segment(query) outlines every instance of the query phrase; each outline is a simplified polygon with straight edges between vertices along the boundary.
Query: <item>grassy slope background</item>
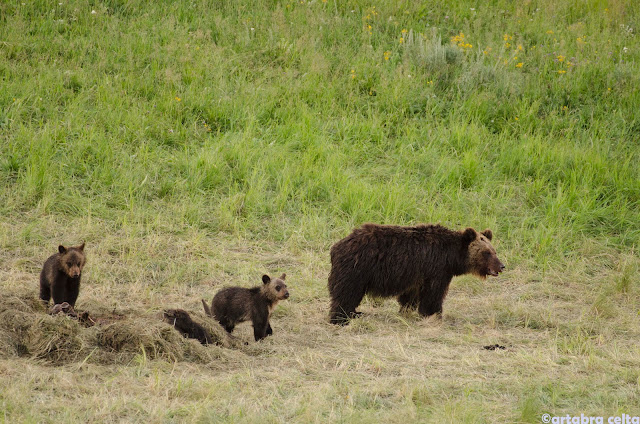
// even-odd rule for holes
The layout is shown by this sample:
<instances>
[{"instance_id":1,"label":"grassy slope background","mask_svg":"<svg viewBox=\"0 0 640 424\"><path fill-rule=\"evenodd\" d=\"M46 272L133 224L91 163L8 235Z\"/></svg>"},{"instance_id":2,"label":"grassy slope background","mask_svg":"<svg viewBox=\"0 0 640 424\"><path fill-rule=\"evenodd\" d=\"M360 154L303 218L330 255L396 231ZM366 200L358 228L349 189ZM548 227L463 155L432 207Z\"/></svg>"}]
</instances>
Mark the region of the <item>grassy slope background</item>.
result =
<instances>
[{"instance_id":1,"label":"grassy slope background","mask_svg":"<svg viewBox=\"0 0 640 424\"><path fill-rule=\"evenodd\" d=\"M59 243L87 242L89 258L79 304L123 307L144 313L167 306L198 310L200 297L210 298L220 284L257 284L262 273L288 272L292 298L275 312L273 337L248 350L206 364L145 359L144 352L128 365L110 366L83 361L56 367L32 359L11 357L1 359L0 420L13 421L316 421L539 421L542 412L601 415L640 412L638 247L640 243L640 109L638 53L639 5L632 1L437 2L335 1L140 2L116 1L21 1L0 3L0 289L36 290L40 265ZM442 322L398 315L395 301L368 301L361 307L368 315L342 330L326 324L328 253L331 244L365 221L400 224L436 222L455 228L493 228L498 252L509 269L502 277L484 282L465 277L454 280ZM499 342L510 347L506 352L484 352L481 345ZM247 325L238 334L251 340Z\"/></svg>"}]
</instances>

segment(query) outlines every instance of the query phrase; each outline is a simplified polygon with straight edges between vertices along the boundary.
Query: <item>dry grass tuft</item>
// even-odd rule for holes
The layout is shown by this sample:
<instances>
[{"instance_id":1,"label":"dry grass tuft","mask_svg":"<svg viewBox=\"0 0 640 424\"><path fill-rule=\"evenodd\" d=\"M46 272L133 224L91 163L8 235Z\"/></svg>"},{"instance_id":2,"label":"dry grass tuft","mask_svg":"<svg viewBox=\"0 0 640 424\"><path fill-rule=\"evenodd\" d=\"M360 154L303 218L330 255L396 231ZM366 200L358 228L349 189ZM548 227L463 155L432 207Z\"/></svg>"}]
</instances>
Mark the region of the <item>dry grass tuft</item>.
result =
<instances>
[{"instance_id":1,"label":"dry grass tuft","mask_svg":"<svg viewBox=\"0 0 640 424\"><path fill-rule=\"evenodd\" d=\"M99 309L91 315L96 322L95 326L87 328L76 319L60 314L53 316L48 315L46 309L32 293L23 292L9 295L0 300L0 356L4 358L15 356L27 356L52 365L58 365L83 360L87 362L105 364L128 364L140 354L147 359L158 359L170 361L185 361L206 364L221 358L221 347L240 347L241 343L229 335L217 324L200 313L194 315L195 320L208 331L215 345L203 346L198 341L184 337L170 325L162 321L159 314L132 310L126 313L104 312Z\"/></svg>"}]
</instances>

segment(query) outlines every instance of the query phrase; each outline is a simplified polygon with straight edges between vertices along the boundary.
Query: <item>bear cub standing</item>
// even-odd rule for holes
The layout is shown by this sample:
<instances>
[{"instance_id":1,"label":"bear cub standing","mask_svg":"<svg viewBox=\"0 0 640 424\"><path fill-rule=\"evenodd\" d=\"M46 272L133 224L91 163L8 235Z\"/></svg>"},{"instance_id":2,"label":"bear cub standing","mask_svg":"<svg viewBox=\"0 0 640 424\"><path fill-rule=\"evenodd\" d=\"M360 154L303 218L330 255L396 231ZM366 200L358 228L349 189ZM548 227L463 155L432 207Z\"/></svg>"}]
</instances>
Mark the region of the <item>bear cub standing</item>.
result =
<instances>
[{"instance_id":1,"label":"bear cub standing","mask_svg":"<svg viewBox=\"0 0 640 424\"><path fill-rule=\"evenodd\" d=\"M328 281L328 287L331 299L330 321L335 324L347 324L349 319L359 314L356 309L365 294L386 297L396 297L403 311L416 310L423 316L441 315L443 302L453 276L473 274L481 278L498 275L505 267L498 258L491 242L493 233L489 228L480 233L470 227L462 231L454 231L438 225L421 225L410 227L370 224L365 224L331 247L331 269Z\"/></svg>"},{"instance_id":2,"label":"bear cub standing","mask_svg":"<svg viewBox=\"0 0 640 424\"><path fill-rule=\"evenodd\" d=\"M251 319L253 325L255 341L258 341L273 333L269 320L271 313L279 301L289 298L289 293L285 282L286 274L283 273L279 278L272 279L267 275L262 276L263 285L249 289L240 287L231 287L220 290L214 297L210 309L204 300L202 301L206 314L216 319L225 329L228 333L232 333L237 324Z\"/></svg>"},{"instance_id":3,"label":"bear cub standing","mask_svg":"<svg viewBox=\"0 0 640 424\"><path fill-rule=\"evenodd\" d=\"M52 297L54 305L66 302L73 308L78 297L82 270L85 264L86 258L84 252L85 243L79 246L66 248L62 244L58 248L59 252L49 257L44 264L43 268L40 275L40 298L46 305Z\"/></svg>"}]
</instances>

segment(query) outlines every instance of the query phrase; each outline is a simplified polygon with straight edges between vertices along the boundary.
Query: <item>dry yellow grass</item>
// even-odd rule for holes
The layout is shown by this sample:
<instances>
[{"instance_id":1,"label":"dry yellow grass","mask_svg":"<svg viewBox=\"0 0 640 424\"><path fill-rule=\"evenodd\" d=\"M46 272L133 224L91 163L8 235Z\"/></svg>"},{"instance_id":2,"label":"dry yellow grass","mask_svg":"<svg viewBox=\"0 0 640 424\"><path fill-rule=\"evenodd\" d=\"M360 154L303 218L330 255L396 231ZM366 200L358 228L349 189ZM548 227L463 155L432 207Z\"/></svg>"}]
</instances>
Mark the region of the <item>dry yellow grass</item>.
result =
<instances>
[{"instance_id":1,"label":"dry yellow grass","mask_svg":"<svg viewBox=\"0 0 640 424\"><path fill-rule=\"evenodd\" d=\"M97 314L114 309L143 326L147 335L167 327L156 316L165 307L179 307L201 315L200 298L210 299L220 285L258 285L261 274L287 272L291 298L278 306L271 321L275 335L255 344L249 324L240 325L234 334L239 342L232 347L202 346L195 341L165 335L162 342L179 347L182 354L158 354L154 341L115 357L89 350L76 339L78 355L61 358L24 355L4 351L0 363L1 405L5 421L126 422L492 422L538 422L542 412L602 415L634 411L640 386L640 333L637 279L638 259L633 255L602 254L595 260L577 260L564 270L534 273L521 266L512 267L500 277L483 281L471 277L455 278L445 305L444 319L422 319L416 314L400 315L395 300L366 299L361 308L365 315L343 328L327 323L326 278L329 266L327 252L225 237L204 237L195 232L176 238L118 234L87 240L88 262L77 307ZM29 291L36 299L38 269L49 253L40 247L57 243L52 239L3 251L0 284L3 294L20 290L24 304L29 304ZM52 337L67 337L67 317L48 317L34 306L39 322L45 323ZM98 232L97 223L69 225L87 234ZM8 246L13 227L3 224L3 243ZM498 343L507 349L488 351L483 346ZM616 289L626 277L632 280L626 290ZM21 310L15 300L3 314ZM508 263L510 253L497 247Z\"/></svg>"}]
</instances>

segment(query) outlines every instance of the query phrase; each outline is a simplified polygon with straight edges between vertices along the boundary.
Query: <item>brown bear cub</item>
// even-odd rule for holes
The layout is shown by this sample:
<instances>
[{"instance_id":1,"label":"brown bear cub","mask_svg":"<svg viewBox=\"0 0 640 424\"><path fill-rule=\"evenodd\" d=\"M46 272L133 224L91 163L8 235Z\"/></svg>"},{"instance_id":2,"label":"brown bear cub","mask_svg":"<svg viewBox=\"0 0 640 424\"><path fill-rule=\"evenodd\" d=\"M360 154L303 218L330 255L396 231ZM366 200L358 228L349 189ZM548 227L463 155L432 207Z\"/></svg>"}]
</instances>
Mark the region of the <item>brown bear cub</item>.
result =
<instances>
[{"instance_id":1,"label":"brown bear cub","mask_svg":"<svg viewBox=\"0 0 640 424\"><path fill-rule=\"evenodd\" d=\"M196 339L203 345L212 344L212 340L211 337L205 328L201 325L193 321L190 315L185 310L179 309L171 309L163 311L163 320L175 327L184 337Z\"/></svg>"},{"instance_id":2,"label":"brown bear cub","mask_svg":"<svg viewBox=\"0 0 640 424\"><path fill-rule=\"evenodd\" d=\"M85 243L79 246L67 248L61 245L58 248L59 252L49 257L44 264L43 268L40 275L40 298L46 305L52 297L54 305L61 304L67 302L73 308L78 297L81 277L81 273L86 261L84 251Z\"/></svg>"},{"instance_id":3,"label":"brown bear cub","mask_svg":"<svg viewBox=\"0 0 640 424\"><path fill-rule=\"evenodd\" d=\"M283 273L279 278L272 279L267 275L262 276L263 285L249 289L240 287L232 287L221 289L214 297L210 309L204 300L202 301L206 314L216 319L225 329L228 333L232 333L237 324L251 319L253 325L255 341L260 340L273 333L269 321L270 315L279 301L289 298L289 293L285 282L286 274Z\"/></svg>"},{"instance_id":4,"label":"brown bear cub","mask_svg":"<svg viewBox=\"0 0 640 424\"><path fill-rule=\"evenodd\" d=\"M417 309L422 316L441 315L443 302L448 290L452 277L470 273L485 279L487 275L496 276L505 268L491 243L493 233L488 229L480 233L470 227L462 231L454 231L438 225L420 225L411 227L365 224L331 247L331 269L328 281L328 287L331 299L330 312L330 321L335 324L347 324L349 319L358 315L357 308L365 294L383 297L396 297L403 311Z\"/></svg>"}]
</instances>

